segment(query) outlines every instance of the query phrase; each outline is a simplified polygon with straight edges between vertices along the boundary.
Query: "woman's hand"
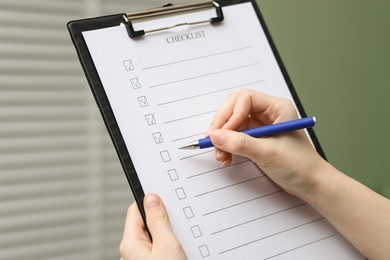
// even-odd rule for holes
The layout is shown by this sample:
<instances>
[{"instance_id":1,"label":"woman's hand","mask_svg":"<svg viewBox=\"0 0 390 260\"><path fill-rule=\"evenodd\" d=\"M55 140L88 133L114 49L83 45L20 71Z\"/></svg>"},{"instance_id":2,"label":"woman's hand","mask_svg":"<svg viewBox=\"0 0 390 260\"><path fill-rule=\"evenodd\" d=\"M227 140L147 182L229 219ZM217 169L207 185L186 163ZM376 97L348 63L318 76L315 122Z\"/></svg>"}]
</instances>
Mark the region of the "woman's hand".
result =
<instances>
[{"instance_id":1,"label":"woman's hand","mask_svg":"<svg viewBox=\"0 0 390 260\"><path fill-rule=\"evenodd\" d=\"M144 205L146 216L147 226L154 241L151 241L136 203L133 203L128 210L123 237L120 246L120 252L123 260L185 260L187 258L179 242L172 231L167 213L162 201L156 194L147 194L144 199Z\"/></svg>"},{"instance_id":2,"label":"woman's hand","mask_svg":"<svg viewBox=\"0 0 390 260\"><path fill-rule=\"evenodd\" d=\"M322 167L324 161L318 154L310 142L304 130L300 130L265 138L254 138L242 133L236 131L250 128L278 123L299 118L295 108L289 100L275 97L251 90L246 89L236 93L232 94L218 112L212 121L207 134L216 148L216 159L224 165L230 164L232 159L232 154L243 156L249 158L254 162L276 183L288 192L298 196L310 189L315 183L314 173L318 167Z\"/></svg>"}]
</instances>

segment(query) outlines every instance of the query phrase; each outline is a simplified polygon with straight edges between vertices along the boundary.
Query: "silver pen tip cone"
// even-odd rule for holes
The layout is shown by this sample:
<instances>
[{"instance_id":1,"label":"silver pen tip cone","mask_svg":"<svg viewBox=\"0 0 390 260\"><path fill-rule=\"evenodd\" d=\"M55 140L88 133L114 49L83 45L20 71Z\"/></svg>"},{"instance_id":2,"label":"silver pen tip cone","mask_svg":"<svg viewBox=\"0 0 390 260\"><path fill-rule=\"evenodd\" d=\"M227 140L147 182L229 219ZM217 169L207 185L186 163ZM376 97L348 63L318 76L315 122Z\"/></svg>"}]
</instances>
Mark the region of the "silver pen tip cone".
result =
<instances>
[{"instance_id":1,"label":"silver pen tip cone","mask_svg":"<svg viewBox=\"0 0 390 260\"><path fill-rule=\"evenodd\" d=\"M178 148L181 149L199 149L199 142L197 141L190 143L182 146Z\"/></svg>"}]
</instances>

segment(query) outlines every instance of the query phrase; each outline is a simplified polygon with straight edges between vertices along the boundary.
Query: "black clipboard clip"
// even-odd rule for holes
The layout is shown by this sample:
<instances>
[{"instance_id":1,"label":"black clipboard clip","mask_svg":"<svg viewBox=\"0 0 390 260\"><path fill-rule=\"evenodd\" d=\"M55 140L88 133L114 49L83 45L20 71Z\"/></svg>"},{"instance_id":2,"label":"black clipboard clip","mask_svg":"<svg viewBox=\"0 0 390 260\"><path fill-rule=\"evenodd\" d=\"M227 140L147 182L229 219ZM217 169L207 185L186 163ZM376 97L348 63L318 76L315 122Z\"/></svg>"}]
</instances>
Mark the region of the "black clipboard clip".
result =
<instances>
[{"instance_id":1,"label":"black clipboard clip","mask_svg":"<svg viewBox=\"0 0 390 260\"><path fill-rule=\"evenodd\" d=\"M175 5L168 3L159 8L151 9L129 13L124 15L124 18L127 31L130 38L137 38L143 36L148 33L156 32L170 29L176 27L187 25L193 25L207 23L213 24L222 22L224 18L221 6L217 2L210 0L206 0L208 1L203 1L185 4ZM164 15L170 15L185 12L193 11L207 8L215 8L217 16L209 19L191 22L185 22L163 27L153 29L145 30L140 30L136 31L133 26L132 21L140 19L144 19L153 18Z\"/></svg>"}]
</instances>

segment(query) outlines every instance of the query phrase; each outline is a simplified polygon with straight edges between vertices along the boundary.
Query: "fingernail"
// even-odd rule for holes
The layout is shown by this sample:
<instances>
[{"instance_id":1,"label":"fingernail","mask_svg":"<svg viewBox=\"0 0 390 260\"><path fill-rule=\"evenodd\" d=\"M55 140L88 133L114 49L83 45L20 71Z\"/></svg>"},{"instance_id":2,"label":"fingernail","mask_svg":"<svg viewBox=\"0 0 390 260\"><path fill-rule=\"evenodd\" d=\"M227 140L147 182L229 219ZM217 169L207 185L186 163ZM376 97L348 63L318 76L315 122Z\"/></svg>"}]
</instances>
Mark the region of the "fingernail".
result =
<instances>
[{"instance_id":1,"label":"fingernail","mask_svg":"<svg viewBox=\"0 0 390 260\"><path fill-rule=\"evenodd\" d=\"M222 166L224 167L225 166L229 165L229 161L227 160L226 160L222 162L221 165Z\"/></svg>"},{"instance_id":2,"label":"fingernail","mask_svg":"<svg viewBox=\"0 0 390 260\"><path fill-rule=\"evenodd\" d=\"M154 207L159 207L161 205L161 201L159 197L155 194L152 193L145 195L144 200L144 204L147 209L156 208Z\"/></svg>"}]
</instances>

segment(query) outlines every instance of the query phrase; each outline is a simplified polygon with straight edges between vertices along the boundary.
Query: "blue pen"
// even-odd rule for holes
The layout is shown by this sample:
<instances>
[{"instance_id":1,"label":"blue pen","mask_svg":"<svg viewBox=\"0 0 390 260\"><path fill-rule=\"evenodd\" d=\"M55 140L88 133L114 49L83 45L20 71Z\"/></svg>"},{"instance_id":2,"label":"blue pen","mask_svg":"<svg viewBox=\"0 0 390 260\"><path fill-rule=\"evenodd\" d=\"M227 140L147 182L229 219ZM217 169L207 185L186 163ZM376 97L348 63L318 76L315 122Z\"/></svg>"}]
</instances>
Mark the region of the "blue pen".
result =
<instances>
[{"instance_id":1,"label":"blue pen","mask_svg":"<svg viewBox=\"0 0 390 260\"><path fill-rule=\"evenodd\" d=\"M244 133L257 138L275 135L278 134L296 130L313 127L316 123L316 119L313 115L313 117L307 117L299 119L284 122L265 126L250 129L242 131ZM209 137L203 138L196 141L183 146L178 149L202 149L206 148L213 147L213 145Z\"/></svg>"}]
</instances>

